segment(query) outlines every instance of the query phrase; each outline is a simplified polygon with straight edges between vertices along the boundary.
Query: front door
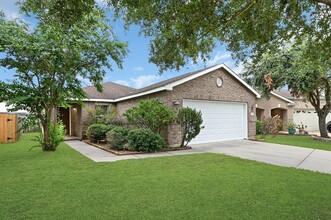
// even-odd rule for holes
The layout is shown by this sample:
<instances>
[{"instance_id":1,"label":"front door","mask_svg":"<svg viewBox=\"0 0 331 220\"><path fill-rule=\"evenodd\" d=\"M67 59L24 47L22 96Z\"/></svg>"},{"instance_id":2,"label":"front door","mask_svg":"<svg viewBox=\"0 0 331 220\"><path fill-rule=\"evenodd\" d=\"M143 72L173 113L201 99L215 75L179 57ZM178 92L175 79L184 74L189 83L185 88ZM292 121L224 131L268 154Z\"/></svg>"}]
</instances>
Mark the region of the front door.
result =
<instances>
[{"instance_id":1,"label":"front door","mask_svg":"<svg viewBox=\"0 0 331 220\"><path fill-rule=\"evenodd\" d=\"M70 134L70 121L69 108L65 108L62 107L58 108L58 114L59 114L58 116L59 118L63 123L65 127L65 134L68 135Z\"/></svg>"}]
</instances>

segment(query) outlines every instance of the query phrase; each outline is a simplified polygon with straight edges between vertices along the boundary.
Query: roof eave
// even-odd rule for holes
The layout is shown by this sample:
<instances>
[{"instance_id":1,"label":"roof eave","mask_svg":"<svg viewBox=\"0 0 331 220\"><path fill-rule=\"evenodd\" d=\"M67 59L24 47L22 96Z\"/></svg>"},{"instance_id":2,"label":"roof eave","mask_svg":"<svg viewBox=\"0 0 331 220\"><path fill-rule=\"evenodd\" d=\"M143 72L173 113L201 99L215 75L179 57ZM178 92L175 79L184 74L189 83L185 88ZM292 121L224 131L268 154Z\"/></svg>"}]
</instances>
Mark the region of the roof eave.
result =
<instances>
[{"instance_id":1,"label":"roof eave","mask_svg":"<svg viewBox=\"0 0 331 220\"><path fill-rule=\"evenodd\" d=\"M237 74L224 64L219 64L204 70L198 73L184 78L169 84L153 89L143 92L114 99L88 99L85 101L112 102L117 102L126 100L158 92L163 91L167 91L173 90L174 87L182 84L209 73L216 70L220 68L223 68L228 72L241 83L249 90L254 94L255 94L257 98L261 98L261 95L254 89L238 76Z\"/></svg>"},{"instance_id":2,"label":"roof eave","mask_svg":"<svg viewBox=\"0 0 331 220\"><path fill-rule=\"evenodd\" d=\"M273 92L271 92L271 94L289 103L290 104L295 105L295 102L292 101L284 97Z\"/></svg>"}]
</instances>

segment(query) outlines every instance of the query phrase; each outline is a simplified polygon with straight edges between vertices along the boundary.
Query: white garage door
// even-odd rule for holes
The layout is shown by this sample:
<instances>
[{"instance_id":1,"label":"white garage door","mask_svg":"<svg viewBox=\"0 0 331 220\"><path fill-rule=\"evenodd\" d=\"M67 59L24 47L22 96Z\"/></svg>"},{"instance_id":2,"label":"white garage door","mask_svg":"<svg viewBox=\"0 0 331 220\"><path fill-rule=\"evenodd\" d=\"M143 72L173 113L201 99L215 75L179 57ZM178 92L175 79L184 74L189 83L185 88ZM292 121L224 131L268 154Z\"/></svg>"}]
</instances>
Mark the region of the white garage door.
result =
<instances>
[{"instance_id":1,"label":"white garage door","mask_svg":"<svg viewBox=\"0 0 331 220\"><path fill-rule=\"evenodd\" d=\"M202 112L203 124L205 127L196 138L192 140L191 144L205 143L221 141L230 140L242 139L247 138L247 103L232 103L216 101L187 100L183 100L183 106L186 107L194 108Z\"/></svg>"},{"instance_id":2,"label":"white garage door","mask_svg":"<svg viewBox=\"0 0 331 220\"><path fill-rule=\"evenodd\" d=\"M318 131L319 129L318 120L318 116L315 110L294 110L293 115L293 121L298 125L300 125L302 123L307 126L306 130L309 131ZM327 124L330 120L331 122L331 113L329 113L327 117L326 122Z\"/></svg>"}]
</instances>

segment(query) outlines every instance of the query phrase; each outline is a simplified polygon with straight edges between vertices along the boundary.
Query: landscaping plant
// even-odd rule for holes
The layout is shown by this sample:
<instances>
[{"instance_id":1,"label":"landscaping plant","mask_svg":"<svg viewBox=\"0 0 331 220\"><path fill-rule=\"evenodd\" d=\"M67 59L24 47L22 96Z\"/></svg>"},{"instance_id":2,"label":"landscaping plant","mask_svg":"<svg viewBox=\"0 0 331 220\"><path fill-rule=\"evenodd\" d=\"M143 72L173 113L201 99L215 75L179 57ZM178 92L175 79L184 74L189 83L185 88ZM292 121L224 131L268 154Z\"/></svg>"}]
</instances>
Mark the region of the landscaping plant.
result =
<instances>
[{"instance_id":1,"label":"landscaping plant","mask_svg":"<svg viewBox=\"0 0 331 220\"><path fill-rule=\"evenodd\" d=\"M264 139L266 135L271 134L275 135L274 136L278 134L282 125L282 121L279 115L275 115L274 117L270 118L265 118L262 120L261 127L261 138Z\"/></svg>"},{"instance_id":2,"label":"landscaping plant","mask_svg":"<svg viewBox=\"0 0 331 220\"><path fill-rule=\"evenodd\" d=\"M115 149L122 150L126 148L125 145L128 143L127 136L130 130L127 128L119 126L116 126L111 130L106 133L106 137L107 145L111 148Z\"/></svg>"},{"instance_id":3,"label":"landscaping plant","mask_svg":"<svg viewBox=\"0 0 331 220\"><path fill-rule=\"evenodd\" d=\"M115 127L111 125L99 124L93 124L89 126L87 130L87 136L90 141L94 143L96 143L102 141L106 139L106 133L111 130L111 129Z\"/></svg>"},{"instance_id":4,"label":"landscaping plant","mask_svg":"<svg viewBox=\"0 0 331 220\"><path fill-rule=\"evenodd\" d=\"M257 120L256 123L256 134L259 135L263 132L261 130L262 128L262 121L261 120Z\"/></svg>"},{"instance_id":5,"label":"landscaping plant","mask_svg":"<svg viewBox=\"0 0 331 220\"><path fill-rule=\"evenodd\" d=\"M55 151L59 144L64 140L65 132L65 127L62 121L59 120L58 122L50 124L49 126L50 142L48 143L44 141L44 134L42 133L38 136L37 137L35 140L39 142L39 144L35 146L34 145L31 149L35 147L40 147L45 151Z\"/></svg>"},{"instance_id":6,"label":"landscaping plant","mask_svg":"<svg viewBox=\"0 0 331 220\"><path fill-rule=\"evenodd\" d=\"M128 137L128 141L129 145L132 150L150 152L155 152L160 150L165 147L165 143L164 139L159 135L161 134L156 133L149 129L134 129L129 132Z\"/></svg>"},{"instance_id":7,"label":"landscaping plant","mask_svg":"<svg viewBox=\"0 0 331 220\"><path fill-rule=\"evenodd\" d=\"M163 128L164 128L172 122L174 118L174 112L170 108L166 106L157 99L150 99L141 101L139 105L131 108L127 110L124 114L128 121L128 123L138 128L147 128L153 131L153 132L160 133Z\"/></svg>"},{"instance_id":8,"label":"landscaping plant","mask_svg":"<svg viewBox=\"0 0 331 220\"><path fill-rule=\"evenodd\" d=\"M114 107L109 107L107 111L107 112L99 106L95 106L95 107L93 110L92 108L87 110L88 111L88 115L87 126L94 124L111 124L110 122L117 119L118 114L116 108Z\"/></svg>"},{"instance_id":9,"label":"landscaping plant","mask_svg":"<svg viewBox=\"0 0 331 220\"><path fill-rule=\"evenodd\" d=\"M181 141L181 147L186 147L189 142L197 136L204 127L202 126L201 126L203 122L202 115L201 111L197 111L196 109L188 108L190 107L186 107L178 110L176 119L179 124L181 127L181 132L182 136Z\"/></svg>"}]
</instances>

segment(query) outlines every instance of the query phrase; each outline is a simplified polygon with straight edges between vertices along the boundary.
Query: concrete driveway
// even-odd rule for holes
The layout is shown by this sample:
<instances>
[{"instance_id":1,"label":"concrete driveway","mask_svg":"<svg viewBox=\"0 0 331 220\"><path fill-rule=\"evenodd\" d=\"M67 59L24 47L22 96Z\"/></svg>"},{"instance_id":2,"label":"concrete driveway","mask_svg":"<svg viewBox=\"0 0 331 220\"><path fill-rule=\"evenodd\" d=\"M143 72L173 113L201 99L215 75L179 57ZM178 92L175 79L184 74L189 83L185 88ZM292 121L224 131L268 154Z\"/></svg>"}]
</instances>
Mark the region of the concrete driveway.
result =
<instances>
[{"instance_id":1,"label":"concrete driveway","mask_svg":"<svg viewBox=\"0 0 331 220\"><path fill-rule=\"evenodd\" d=\"M82 154L96 162L111 162L128 159L140 159L152 157L156 157L180 155L200 153L210 153L223 154L262 162L279 166L292 167L327 173L331 174L331 151L318 150L314 149L290 146L260 142L243 140L238 140L236 141L230 141L193 145L191 150L176 151L145 154L141 154L122 156L118 156L89 145L80 141L66 141L67 144Z\"/></svg>"},{"instance_id":2,"label":"concrete driveway","mask_svg":"<svg viewBox=\"0 0 331 220\"><path fill-rule=\"evenodd\" d=\"M258 161L275 165L283 166L288 167L293 167L301 169L306 169L314 171L322 172L331 174L331 151L322 150L306 148L291 146L252 141L239 140L237 141L229 141L205 144L195 145L191 146L194 148L204 149L205 152L216 153L221 153L227 155Z\"/></svg>"}]
</instances>

